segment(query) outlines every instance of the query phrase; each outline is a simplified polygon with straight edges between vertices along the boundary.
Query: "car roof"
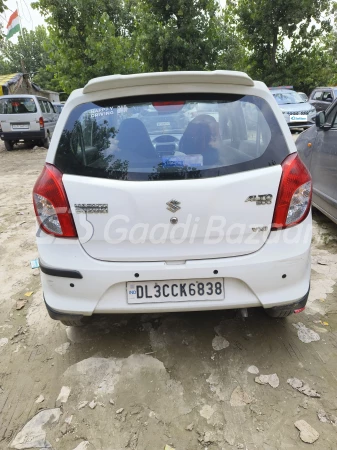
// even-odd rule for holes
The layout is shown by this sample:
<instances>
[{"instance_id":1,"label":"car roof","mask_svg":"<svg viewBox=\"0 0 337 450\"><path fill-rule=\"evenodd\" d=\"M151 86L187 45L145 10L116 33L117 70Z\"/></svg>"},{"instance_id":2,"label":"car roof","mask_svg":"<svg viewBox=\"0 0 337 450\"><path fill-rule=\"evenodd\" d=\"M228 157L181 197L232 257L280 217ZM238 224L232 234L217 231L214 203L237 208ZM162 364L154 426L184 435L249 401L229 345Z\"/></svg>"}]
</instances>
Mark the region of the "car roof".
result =
<instances>
[{"instance_id":1,"label":"car roof","mask_svg":"<svg viewBox=\"0 0 337 450\"><path fill-rule=\"evenodd\" d=\"M49 99L45 97L41 96L39 96L31 94L7 94L9 95L4 95L0 96L0 99L5 98L34 98L41 99L49 101Z\"/></svg>"},{"instance_id":2,"label":"car roof","mask_svg":"<svg viewBox=\"0 0 337 450\"><path fill-rule=\"evenodd\" d=\"M198 71L164 72L145 73L128 75L114 75L95 78L89 81L83 89L84 94L90 93L103 90L151 85L176 84L208 83L211 84L229 84L245 86L254 86L254 82L245 72L233 71L218 70L214 71Z\"/></svg>"},{"instance_id":3,"label":"car roof","mask_svg":"<svg viewBox=\"0 0 337 450\"><path fill-rule=\"evenodd\" d=\"M296 93L296 91L288 89L273 89L269 91L273 94L280 93Z\"/></svg>"}]
</instances>

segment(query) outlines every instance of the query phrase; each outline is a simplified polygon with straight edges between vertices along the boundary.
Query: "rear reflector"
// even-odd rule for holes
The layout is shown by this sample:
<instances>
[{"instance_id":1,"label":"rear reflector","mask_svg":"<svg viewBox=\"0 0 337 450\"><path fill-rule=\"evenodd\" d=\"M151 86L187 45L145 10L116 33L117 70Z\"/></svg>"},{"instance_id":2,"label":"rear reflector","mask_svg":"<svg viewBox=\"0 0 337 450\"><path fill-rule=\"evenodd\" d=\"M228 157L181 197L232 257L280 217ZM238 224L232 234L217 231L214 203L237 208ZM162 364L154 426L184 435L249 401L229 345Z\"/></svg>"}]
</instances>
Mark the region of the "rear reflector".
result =
<instances>
[{"instance_id":1,"label":"rear reflector","mask_svg":"<svg viewBox=\"0 0 337 450\"><path fill-rule=\"evenodd\" d=\"M303 221L307 216L310 210L312 194L312 185L311 176L305 166L301 161L297 153L295 153L288 156L282 163L282 175L278 194L276 202L272 226L272 230L282 229L296 225Z\"/></svg>"},{"instance_id":2,"label":"rear reflector","mask_svg":"<svg viewBox=\"0 0 337 450\"><path fill-rule=\"evenodd\" d=\"M302 308L294 310L294 312L295 314L303 312L305 309L305 307Z\"/></svg>"},{"instance_id":3,"label":"rear reflector","mask_svg":"<svg viewBox=\"0 0 337 450\"><path fill-rule=\"evenodd\" d=\"M66 193L62 181L62 174L57 168L50 164L46 164L41 174L35 184L33 191L33 200L35 213L41 229L47 233L59 237L77 237L77 234Z\"/></svg>"}]
</instances>

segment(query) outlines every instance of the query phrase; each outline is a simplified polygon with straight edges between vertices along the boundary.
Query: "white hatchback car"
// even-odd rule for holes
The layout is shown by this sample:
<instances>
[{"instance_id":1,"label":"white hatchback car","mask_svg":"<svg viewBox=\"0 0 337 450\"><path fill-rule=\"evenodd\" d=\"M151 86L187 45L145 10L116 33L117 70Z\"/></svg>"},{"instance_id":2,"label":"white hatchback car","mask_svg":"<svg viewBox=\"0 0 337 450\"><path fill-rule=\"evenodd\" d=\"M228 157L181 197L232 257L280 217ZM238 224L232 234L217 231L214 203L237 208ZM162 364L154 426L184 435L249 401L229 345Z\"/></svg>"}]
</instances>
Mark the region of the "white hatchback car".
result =
<instances>
[{"instance_id":1,"label":"white hatchback car","mask_svg":"<svg viewBox=\"0 0 337 450\"><path fill-rule=\"evenodd\" d=\"M180 72L109 76L93 79L83 88L72 93L56 126L43 170L34 187L33 198L38 224L37 240L45 302L51 317L69 325L81 325L94 314L243 309L262 306L271 317L284 317L304 309L310 286L311 200L311 177L299 158L286 121L267 87L241 72L215 71L211 72Z\"/></svg>"}]
</instances>

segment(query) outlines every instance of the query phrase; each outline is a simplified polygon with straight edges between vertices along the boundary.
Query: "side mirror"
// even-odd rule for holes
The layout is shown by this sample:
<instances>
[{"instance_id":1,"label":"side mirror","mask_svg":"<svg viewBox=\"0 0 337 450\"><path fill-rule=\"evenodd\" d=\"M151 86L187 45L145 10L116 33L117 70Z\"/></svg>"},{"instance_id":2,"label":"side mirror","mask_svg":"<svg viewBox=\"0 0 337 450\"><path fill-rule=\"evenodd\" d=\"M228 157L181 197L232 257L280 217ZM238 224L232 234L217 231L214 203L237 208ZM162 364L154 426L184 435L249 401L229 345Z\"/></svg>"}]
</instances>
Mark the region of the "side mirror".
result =
<instances>
[{"instance_id":1,"label":"side mirror","mask_svg":"<svg viewBox=\"0 0 337 450\"><path fill-rule=\"evenodd\" d=\"M323 128L324 125L326 120L325 113L326 112L322 111L318 113L315 118L317 128Z\"/></svg>"},{"instance_id":2,"label":"side mirror","mask_svg":"<svg viewBox=\"0 0 337 450\"><path fill-rule=\"evenodd\" d=\"M324 100L327 102L332 103L333 99L330 97L329 97Z\"/></svg>"}]
</instances>

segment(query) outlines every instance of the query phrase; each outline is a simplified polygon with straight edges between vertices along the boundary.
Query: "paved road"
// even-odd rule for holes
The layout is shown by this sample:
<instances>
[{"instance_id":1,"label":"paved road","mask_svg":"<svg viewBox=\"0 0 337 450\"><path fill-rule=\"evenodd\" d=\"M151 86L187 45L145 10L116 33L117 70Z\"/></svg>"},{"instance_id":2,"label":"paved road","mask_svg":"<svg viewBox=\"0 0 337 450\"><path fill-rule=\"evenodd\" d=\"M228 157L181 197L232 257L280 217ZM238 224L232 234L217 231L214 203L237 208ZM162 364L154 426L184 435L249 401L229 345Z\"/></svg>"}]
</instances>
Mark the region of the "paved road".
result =
<instances>
[{"instance_id":1,"label":"paved road","mask_svg":"<svg viewBox=\"0 0 337 450\"><path fill-rule=\"evenodd\" d=\"M262 450L308 449L295 425L295 421L304 420L319 433L318 440L312 444L312 449L327 450L337 448L336 428L331 422L336 421L337 325L335 284L337 277L337 227L318 213L314 213L314 229L311 294L307 311L284 320L271 320L260 310L249 311L249 318L243 319L232 312L213 312L99 317L90 325L82 329L68 328L49 319L44 308L38 270L30 269L30 261L38 256L34 241L35 222L31 202L32 187L42 167L46 151L41 149L6 152L0 147L0 273L1 284L0 311L0 448L52 448L58 450L118 450L122 449L163 450L166 444L177 450L214 449L253 449ZM292 377L301 380L313 390L304 389L309 396L295 389L286 381ZM259 384L254 373L277 376L261 378L271 384Z\"/></svg>"}]
</instances>

